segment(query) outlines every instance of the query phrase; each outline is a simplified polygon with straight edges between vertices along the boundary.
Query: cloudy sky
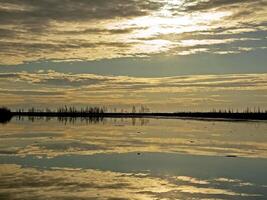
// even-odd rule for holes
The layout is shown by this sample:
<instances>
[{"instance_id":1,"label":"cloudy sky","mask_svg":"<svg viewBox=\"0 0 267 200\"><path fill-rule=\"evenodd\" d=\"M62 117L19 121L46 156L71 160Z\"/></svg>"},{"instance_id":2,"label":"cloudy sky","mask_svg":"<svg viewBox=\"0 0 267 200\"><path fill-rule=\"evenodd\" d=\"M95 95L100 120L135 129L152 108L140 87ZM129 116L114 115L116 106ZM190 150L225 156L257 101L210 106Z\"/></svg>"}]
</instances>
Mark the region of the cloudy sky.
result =
<instances>
[{"instance_id":1,"label":"cloudy sky","mask_svg":"<svg viewBox=\"0 0 267 200\"><path fill-rule=\"evenodd\" d=\"M267 47L267 0L84 0L40 0L36 1L26 0L0 0L0 104L12 107L28 107L32 105L47 107L65 104L86 105L104 105L122 107L130 107L134 104L146 104L155 110L208 109L215 107L267 107L267 67L266 63Z\"/></svg>"}]
</instances>

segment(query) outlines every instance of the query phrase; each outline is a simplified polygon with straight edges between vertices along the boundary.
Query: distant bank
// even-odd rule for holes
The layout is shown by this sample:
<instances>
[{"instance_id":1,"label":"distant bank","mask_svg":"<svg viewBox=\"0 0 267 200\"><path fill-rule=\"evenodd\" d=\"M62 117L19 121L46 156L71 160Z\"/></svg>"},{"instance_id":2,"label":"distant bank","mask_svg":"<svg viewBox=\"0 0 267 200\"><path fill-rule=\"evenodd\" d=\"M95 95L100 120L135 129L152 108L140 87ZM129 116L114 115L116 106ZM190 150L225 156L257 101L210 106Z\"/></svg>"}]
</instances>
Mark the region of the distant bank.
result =
<instances>
[{"instance_id":1,"label":"distant bank","mask_svg":"<svg viewBox=\"0 0 267 200\"><path fill-rule=\"evenodd\" d=\"M249 112L224 112L220 111L208 112L186 112L164 113L119 113L105 112L103 109L94 107L94 109L90 109L86 110L87 109L75 110L77 109L67 110L69 109L63 110L52 111L48 110L44 111L37 110L23 111L19 111L13 112L6 108L0 108L0 122L3 123L10 121L12 117L16 116L25 117L55 117L62 118L66 117L75 118L170 118L189 119L193 119L216 120L267 120L267 111Z\"/></svg>"}]
</instances>

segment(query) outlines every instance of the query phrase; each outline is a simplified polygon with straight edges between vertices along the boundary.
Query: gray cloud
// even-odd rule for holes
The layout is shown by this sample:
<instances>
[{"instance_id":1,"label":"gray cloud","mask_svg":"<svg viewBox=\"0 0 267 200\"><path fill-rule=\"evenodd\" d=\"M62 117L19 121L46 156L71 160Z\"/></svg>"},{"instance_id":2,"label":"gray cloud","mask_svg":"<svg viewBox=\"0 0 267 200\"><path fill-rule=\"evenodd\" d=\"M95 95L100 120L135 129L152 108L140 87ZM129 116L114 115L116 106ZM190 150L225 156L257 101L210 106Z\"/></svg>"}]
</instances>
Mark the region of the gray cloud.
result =
<instances>
[{"instance_id":1,"label":"gray cloud","mask_svg":"<svg viewBox=\"0 0 267 200\"><path fill-rule=\"evenodd\" d=\"M43 96L52 95L50 96L58 95L62 95L66 94L64 92L54 91L42 91L26 90L0 90L0 94L8 94L25 95L30 95L39 96Z\"/></svg>"},{"instance_id":2,"label":"gray cloud","mask_svg":"<svg viewBox=\"0 0 267 200\"><path fill-rule=\"evenodd\" d=\"M116 42L91 42L65 40L61 42L56 39L54 41L50 40L56 35L61 34L65 36L69 35L70 37L76 34L124 34L132 32L134 28L118 28L107 29L94 27L83 30L65 30L63 31L55 30L53 23L94 23L98 24L98 21L105 20L109 20L117 18L124 19L147 15L152 11L159 9L162 5L162 3L152 1L132 0L127 1L121 0L113 0L109 1L103 0L89 0L91 1L81 0L74 1L68 0L61 0L57 1L47 0L34 1L28 0L14 0L8 1L0 0L0 23L2 27L0 27L1 51L6 58L18 54L25 58L18 58L23 60L31 58L39 60L46 56L47 53L60 52L72 51L69 49L94 48L103 46L123 48L129 44ZM50 38L43 41L39 37L46 37L50 34ZM16 60L11 58L9 60Z\"/></svg>"},{"instance_id":3,"label":"gray cloud","mask_svg":"<svg viewBox=\"0 0 267 200\"><path fill-rule=\"evenodd\" d=\"M92 0L88 1L84 0L73 1L69 0L61 0L57 1L47 0L34 1L28 0L14 0L8 1L0 0L0 43L1 49L0 64L20 64L26 62L49 60L54 61L66 61L77 60L82 61L128 57L147 57L160 54L167 55L171 54L180 56L199 53L242 53L239 47L252 51L263 46L249 45L235 43L232 47L215 44L198 45L187 47L178 46L184 38L193 39L199 38L218 39L223 43L226 38L241 38L250 28L251 38L255 36L261 39L264 34L258 35L259 31L266 32L266 20L264 16L266 1L262 0L254 0L234 1L226 0L202 1L196 0L192 1L186 0L179 4L158 0L126 0ZM170 17L162 15L162 12L170 12Z\"/></svg>"},{"instance_id":4,"label":"gray cloud","mask_svg":"<svg viewBox=\"0 0 267 200\"><path fill-rule=\"evenodd\" d=\"M67 43L63 42L50 43L42 42L29 43L21 42L4 41L0 41L0 46L6 50L11 49L15 49L23 51L29 51L37 50L56 51L62 51L68 49L69 49L92 48L102 46L121 47L127 47L131 45L131 44L120 42L102 42L92 43L82 40L71 40Z\"/></svg>"},{"instance_id":5,"label":"gray cloud","mask_svg":"<svg viewBox=\"0 0 267 200\"><path fill-rule=\"evenodd\" d=\"M47 71L49 72L35 73L24 72L10 73L0 73L0 79L4 80L8 79L12 82L14 81L27 82L31 84L42 85L53 85L59 87L72 86L73 88L82 86L86 87L90 86L94 87L97 86L106 88L135 89L141 89L163 87L193 87L203 87L212 88L216 87L221 88L225 88L232 87L230 88L241 87L255 87L266 86L267 84L266 74L262 74L258 75L257 74L231 75L222 75L184 76L179 76L156 78L141 78L122 76L105 76L90 74L83 74L61 73L54 71ZM26 93L39 95L40 94L63 94L62 92L44 91L36 91L27 90L23 91L13 92L16 93ZM6 90L0 90L1 93L9 92Z\"/></svg>"},{"instance_id":6,"label":"gray cloud","mask_svg":"<svg viewBox=\"0 0 267 200\"><path fill-rule=\"evenodd\" d=\"M81 30L62 31L60 31L54 32L57 34L69 35L84 34L94 34L98 33L103 34L123 34L130 33L136 30L138 30L147 29L144 27L134 27L129 28L120 28L110 29L92 28Z\"/></svg>"},{"instance_id":7,"label":"gray cloud","mask_svg":"<svg viewBox=\"0 0 267 200\"><path fill-rule=\"evenodd\" d=\"M117 17L132 17L146 15L150 11L159 9L162 5L161 3L151 2L152 1L131 0L127 1L121 0L113 0L109 1L103 0L89 0L91 1L81 0L74 1L68 0L61 0L57 1L45 0L36 1L24 0L12 0L8 2L11 8L9 9L0 9L0 18L1 24L14 24L35 25L48 24L51 20L62 21L80 21L102 19L109 19ZM12 5L25 8L16 10L12 9ZM0 3L6 3L6 1L1 0Z\"/></svg>"},{"instance_id":8,"label":"gray cloud","mask_svg":"<svg viewBox=\"0 0 267 200\"><path fill-rule=\"evenodd\" d=\"M205 1L193 0L185 0L182 6L182 10L189 11L201 11L211 9L215 9L229 7L238 8L244 6L251 6L251 4L255 6L256 5L260 7L266 5L266 1L262 0L211 0ZM244 12L244 11L241 13L245 14L250 11L248 11ZM255 9L255 7L252 8Z\"/></svg>"}]
</instances>

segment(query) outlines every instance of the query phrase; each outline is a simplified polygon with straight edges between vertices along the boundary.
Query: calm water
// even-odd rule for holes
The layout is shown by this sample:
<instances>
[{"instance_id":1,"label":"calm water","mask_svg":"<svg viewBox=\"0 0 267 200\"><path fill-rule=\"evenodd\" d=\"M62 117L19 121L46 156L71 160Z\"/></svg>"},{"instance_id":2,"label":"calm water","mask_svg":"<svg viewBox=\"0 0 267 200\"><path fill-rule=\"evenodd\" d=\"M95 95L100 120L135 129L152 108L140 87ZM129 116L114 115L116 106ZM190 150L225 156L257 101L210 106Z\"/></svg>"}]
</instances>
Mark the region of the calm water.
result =
<instances>
[{"instance_id":1,"label":"calm water","mask_svg":"<svg viewBox=\"0 0 267 200\"><path fill-rule=\"evenodd\" d=\"M191 199L198 200L233 199L237 200L244 199L267 200L267 122L241 122L203 121L168 119L125 119L83 120L31 119L25 118L23 119L13 119L10 123L0 126L0 199L25 199L40 200L59 199L69 200L76 199L83 200L88 199L119 200L134 199L138 200L163 199Z\"/></svg>"}]
</instances>

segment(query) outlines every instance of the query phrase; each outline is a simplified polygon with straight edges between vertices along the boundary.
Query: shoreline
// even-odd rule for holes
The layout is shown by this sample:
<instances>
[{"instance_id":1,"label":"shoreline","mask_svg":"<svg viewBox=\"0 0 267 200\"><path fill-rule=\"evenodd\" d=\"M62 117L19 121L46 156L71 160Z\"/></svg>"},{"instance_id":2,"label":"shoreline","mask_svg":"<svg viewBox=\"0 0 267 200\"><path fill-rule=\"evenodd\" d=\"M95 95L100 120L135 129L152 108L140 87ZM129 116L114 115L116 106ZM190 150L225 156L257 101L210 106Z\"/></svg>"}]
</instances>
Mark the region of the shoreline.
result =
<instances>
[{"instance_id":1,"label":"shoreline","mask_svg":"<svg viewBox=\"0 0 267 200\"><path fill-rule=\"evenodd\" d=\"M249 121L254 120L267 121L267 113L229 113L207 112L191 112L169 113L85 113L73 112L75 113L65 112L61 113L55 112L11 112L11 117L51 117L66 118L64 117L71 118L158 118L162 119L162 118L166 119L170 118L171 119L180 119L203 120L209 120L214 121L212 120L227 121Z\"/></svg>"}]
</instances>

